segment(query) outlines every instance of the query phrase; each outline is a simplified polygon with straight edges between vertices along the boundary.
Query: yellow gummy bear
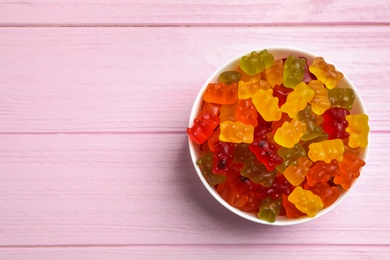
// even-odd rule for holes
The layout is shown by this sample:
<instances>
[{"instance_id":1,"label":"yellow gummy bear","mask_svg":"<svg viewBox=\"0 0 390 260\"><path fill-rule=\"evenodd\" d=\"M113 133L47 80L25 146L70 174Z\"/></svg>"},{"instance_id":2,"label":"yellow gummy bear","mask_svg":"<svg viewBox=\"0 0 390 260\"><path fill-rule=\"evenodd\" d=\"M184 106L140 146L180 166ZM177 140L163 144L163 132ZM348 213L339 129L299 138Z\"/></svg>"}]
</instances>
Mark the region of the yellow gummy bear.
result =
<instances>
[{"instance_id":1,"label":"yellow gummy bear","mask_svg":"<svg viewBox=\"0 0 390 260\"><path fill-rule=\"evenodd\" d=\"M264 119L265 120L269 122L270 121L278 121L280 120L282 116L282 112L278 105L279 100L278 98L273 96L273 91L272 89L262 90L264 89L259 89L252 98L252 101L256 108L256 109Z\"/></svg>"},{"instance_id":2,"label":"yellow gummy bear","mask_svg":"<svg viewBox=\"0 0 390 260\"><path fill-rule=\"evenodd\" d=\"M309 147L308 157L314 162L319 161L325 161L325 163L329 163L334 159L341 161L343 160L343 155L345 150L343 141L340 139L334 139L332 140L326 140L321 142L313 143L310 144Z\"/></svg>"},{"instance_id":3,"label":"yellow gummy bear","mask_svg":"<svg viewBox=\"0 0 390 260\"><path fill-rule=\"evenodd\" d=\"M305 82L300 82L294 89L291 93L288 94L286 101L286 103L281 106L281 110L289 115L290 118L295 118L298 112L302 110L306 107L308 102L312 100L315 94L314 90L313 90L307 86Z\"/></svg>"},{"instance_id":4,"label":"yellow gummy bear","mask_svg":"<svg viewBox=\"0 0 390 260\"><path fill-rule=\"evenodd\" d=\"M260 89L271 89L271 86L268 81L251 79L252 80L246 81L248 82L240 81L238 83L238 98L241 99L247 99L253 97L254 94Z\"/></svg>"},{"instance_id":5,"label":"yellow gummy bear","mask_svg":"<svg viewBox=\"0 0 390 260\"><path fill-rule=\"evenodd\" d=\"M309 82L308 87L312 89L315 93L313 99L309 102L311 105L311 109L314 113L318 115L322 115L325 111L331 107L331 104L328 95L328 91L325 87L321 81L315 80L313 80Z\"/></svg>"},{"instance_id":6,"label":"yellow gummy bear","mask_svg":"<svg viewBox=\"0 0 390 260\"><path fill-rule=\"evenodd\" d=\"M370 128L369 129L368 120L368 116L365 114L356 114L352 115L348 115L347 114L346 119L348 122L348 127L346 128L346 132L350 133L348 144L351 148L356 148L360 146L360 147L365 148L368 144L368 136Z\"/></svg>"},{"instance_id":7,"label":"yellow gummy bear","mask_svg":"<svg viewBox=\"0 0 390 260\"><path fill-rule=\"evenodd\" d=\"M288 197L288 201L289 201L295 205L297 209L304 213L305 213L310 217L314 217L320 209L321 210L324 206L324 205L321 199L318 195L315 195L312 191L303 189L301 186L297 186L294 190Z\"/></svg>"},{"instance_id":8,"label":"yellow gummy bear","mask_svg":"<svg viewBox=\"0 0 390 260\"><path fill-rule=\"evenodd\" d=\"M332 89L336 87L341 80L342 80L344 75L340 72L336 70L334 66L325 62L325 60L321 57L318 57L314 58L313 62L309 67L309 71L314 74L317 78L319 80L325 84L328 89Z\"/></svg>"},{"instance_id":9,"label":"yellow gummy bear","mask_svg":"<svg viewBox=\"0 0 390 260\"><path fill-rule=\"evenodd\" d=\"M220 124L220 132L219 139L220 141L236 143L247 143L249 144L253 142L254 133L254 129L253 125L246 125L243 123L239 121L234 122L232 121L226 121Z\"/></svg>"},{"instance_id":10,"label":"yellow gummy bear","mask_svg":"<svg viewBox=\"0 0 390 260\"><path fill-rule=\"evenodd\" d=\"M290 122L284 122L283 125L276 130L274 137L275 142L284 147L289 148L293 148L295 144L297 144L300 140L301 136L305 134L306 132L306 124L296 119L294 119Z\"/></svg>"},{"instance_id":11,"label":"yellow gummy bear","mask_svg":"<svg viewBox=\"0 0 390 260\"><path fill-rule=\"evenodd\" d=\"M273 88L276 85L280 85L283 83L284 79L283 75L284 69L283 60L280 59L275 61L274 65L273 65L270 67L265 69L265 76L267 80Z\"/></svg>"}]
</instances>

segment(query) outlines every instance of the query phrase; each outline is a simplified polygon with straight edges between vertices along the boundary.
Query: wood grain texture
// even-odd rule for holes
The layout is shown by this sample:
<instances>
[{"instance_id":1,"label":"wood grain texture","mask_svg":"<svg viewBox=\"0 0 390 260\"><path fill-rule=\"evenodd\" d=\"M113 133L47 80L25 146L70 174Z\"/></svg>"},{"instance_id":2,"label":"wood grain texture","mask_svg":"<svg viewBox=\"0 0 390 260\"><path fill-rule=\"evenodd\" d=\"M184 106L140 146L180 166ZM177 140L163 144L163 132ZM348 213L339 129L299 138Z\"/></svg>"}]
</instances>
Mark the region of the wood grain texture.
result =
<instances>
[{"instance_id":1,"label":"wood grain texture","mask_svg":"<svg viewBox=\"0 0 390 260\"><path fill-rule=\"evenodd\" d=\"M386 24L390 23L390 3L386 0L346 0L342 1L300 0L290 1L276 0L264 0L260 1L250 0L237 1L229 0L220 0L211 2L206 0L196 1L174 0L155 1L151 0L144 1L132 0L85 0L81 1L65 0L60 1L40 0L30 0L24 1L12 0L0 3L0 25L5 26L95 26L99 25L130 26L167 26L188 25L192 26L229 25L238 26L242 25L311 24Z\"/></svg>"},{"instance_id":2,"label":"wood grain texture","mask_svg":"<svg viewBox=\"0 0 390 260\"><path fill-rule=\"evenodd\" d=\"M79 259L254 259L390 259L390 224L388 220L390 197L388 182L390 135L388 73L390 69L390 2L386 0L355 0L336 1L316 0L270 1L241 0L192 1L176 0L60 0L0 1L0 259L12 260ZM185 130L192 104L199 89L215 69L230 59L245 52L270 46L298 47L323 56L336 65L357 87L370 116L371 144L368 163L349 197L331 212L314 221L290 227L275 227L255 224L230 213L209 194L199 179L191 163Z\"/></svg>"},{"instance_id":3,"label":"wood grain texture","mask_svg":"<svg viewBox=\"0 0 390 260\"><path fill-rule=\"evenodd\" d=\"M0 135L0 170L1 174L0 191L0 246L112 245L170 245L174 248L178 245L243 245L247 244L266 245L321 245L334 244L389 246L390 240L390 228L387 211L382 208L390 203L390 192L387 181L390 164L384 151L389 149L388 134L372 134L372 150L369 157L369 162L351 195L335 210L312 222L295 226L285 227L264 226L241 219L218 204L202 185L190 161L186 134L83 135Z\"/></svg>"},{"instance_id":4,"label":"wood grain texture","mask_svg":"<svg viewBox=\"0 0 390 260\"><path fill-rule=\"evenodd\" d=\"M0 28L0 83L0 133L28 133L105 132L183 132L188 123L189 115L195 96L208 77L223 63L244 52L271 46L288 46L302 48L327 58L354 82L362 97L368 111L372 131L390 131L389 109L390 91L386 84L390 62L390 26L374 26L358 27L354 26L326 27L280 27L220 28ZM362 61L363 57L370 61Z\"/></svg>"},{"instance_id":5,"label":"wood grain texture","mask_svg":"<svg viewBox=\"0 0 390 260\"><path fill-rule=\"evenodd\" d=\"M199 246L195 245L186 247L178 246L174 248L169 246L137 246L106 248L107 247L55 248L44 248L0 249L0 257L9 260L40 260L45 259L68 260L77 260L81 259L86 260L110 260L114 259L118 260L127 259L174 259L222 259L253 259L258 256L272 260L277 260L282 258L286 258L294 260L310 260L314 258L320 260L327 260L331 258L338 259L386 259L390 253L389 247L377 246L329 245L318 246L306 245L302 248L289 245L246 245L230 246L219 245Z\"/></svg>"}]
</instances>

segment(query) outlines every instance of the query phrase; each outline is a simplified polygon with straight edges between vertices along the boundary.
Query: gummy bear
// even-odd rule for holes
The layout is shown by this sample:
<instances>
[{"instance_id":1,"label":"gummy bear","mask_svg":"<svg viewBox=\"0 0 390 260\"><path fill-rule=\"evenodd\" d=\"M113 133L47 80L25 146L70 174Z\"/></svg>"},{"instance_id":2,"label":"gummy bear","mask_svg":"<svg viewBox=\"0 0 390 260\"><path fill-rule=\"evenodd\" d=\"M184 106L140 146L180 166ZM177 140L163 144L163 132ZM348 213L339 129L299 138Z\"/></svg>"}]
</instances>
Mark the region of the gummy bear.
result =
<instances>
[{"instance_id":1,"label":"gummy bear","mask_svg":"<svg viewBox=\"0 0 390 260\"><path fill-rule=\"evenodd\" d=\"M296 206L296 208L305 213L310 217L314 217L317 213L318 211L324 207L324 205L321 199L318 195L313 194L313 192L309 190L304 190L301 186L297 186L292 193L288 196L288 200Z\"/></svg>"},{"instance_id":2,"label":"gummy bear","mask_svg":"<svg viewBox=\"0 0 390 260\"><path fill-rule=\"evenodd\" d=\"M277 165L281 164L282 162L282 158L278 155L275 147L269 140L265 139L258 139L251 143L250 145L250 149L255 155L257 159L265 165L268 171L273 171Z\"/></svg>"},{"instance_id":3,"label":"gummy bear","mask_svg":"<svg viewBox=\"0 0 390 260\"><path fill-rule=\"evenodd\" d=\"M207 140L208 148L209 146L210 151L214 152L215 150L214 146L216 142L220 141L219 138L220 132L220 128L217 128Z\"/></svg>"},{"instance_id":4,"label":"gummy bear","mask_svg":"<svg viewBox=\"0 0 390 260\"><path fill-rule=\"evenodd\" d=\"M248 56L243 56L240 61L240 68L247 74L251 76L252 76L259 73L265 69L273 65L274 63L274 59L273 55L268 52L267 50L264 50L258 53L254 51Z\"/></svg>"},{"instance_id":5,"label":"gummy bear","mask_svg":"<svg viewBox=\"0 0 390 260\"><path fill-rule=\"evenodd\" d=\"M350 135L349 139L348 144L351 148L355 148L360 147L365 148L368 144L368 137L370 129L368 123L368 116L365 114L353 114L355 115L350 115L346 116L346 120L348 121L348 126L346 130Z\"/></svg>"},{"instance_id":6,"label":"gummy bear","mask_svg":"<svg viewBox=\"0 0 390 260\"><path fill-rule=\"evenodd\" d=\"M288 197L286 194L282 194L282 204L285 209L286 213L286 216L290 218L297 218L305 215L305 214L296 208L294 204L289 201L288 202Z\"/></svg>"},{"instance_id":7,"label":"gummy bear","mask_svg":"<svg viewBox=\"0 0 390 260\"><path fill-rule=\"evenodd\" d=\"M258 124L255 128L254 133L254 139L262 139L266 138L264 137L265 135L273 130L272 126L272 122L268 122L264 120L262 116L259 113L257 119Z\"/></svg>"},{"instance_id":8,"label":"gummy bear","mask_svg":"<svg viewBox=\"0 0 390 260\"><path fill-rule=\"evenodd\" d=\"M236 110L236 114L235 116L236 120L241 122L247 125L251 125L255 127L258 125L257 116L258 118L258 113L251 99L239 99L238 102Z\"/></svg>"},{"instance_id":9,"label":"gummy bear","mask_svg":"<svg viewBox=\"0 0 390 260\"><path fill-rule=\"evenodd\" d=\"M221 105L220 104L216 104L212 103L204 102L202 108L201 112L198 114L200 115L206 112L208 112L212 114L219 115Z\"/></svg>"},{"instance_id":10,"label":"gummy bear","mask_svg":"<svg viewBox=\"0 0 390 260\"><path fill-rule=\"evenodd\" d=\"M226 176L212 173L213 161L213 155L212 153L208 153L199 158L196 162L202 174L210 186L214 186L225 181L226 181Z\"/></svg>"},{"instance_id":11,"label":"gummy bear","mask_svg":"<svg viewBox=\"0 0 390 260\"><path fill-rule=\"evenodd\" d=\"M284 172L284 175L286 178L292 185L297 186L301 184L305 179L306 174L307 174L312 163L307 157L302 157L297 159L296 163L292 164L293 165L288 166Z\"/></svg>"},{"instance_id":12,"label":"gummy bear","mask_svg":"<svg viewBox=\"0 0 390 260\"><path fill-rule=\"evenodd\" d=\"M287 167L295 162L298 158L302 157L306 157L306 152L304 148L298 143L292 148L289 148L281 147L277 152L279 156L283 159L283 162L276 167L276 168L279 172L283 173Z\"/></svg>"},{"instance_id":13,"label":"gummy bear","mask_svg":"<svg viewBox=\"0 0 390 260\"><path fill-rule=\"evenodd\" d=\"M255 158L249 158L245 160L244 165L240 172L242 176L249 178L253 183L260 184L265 187L269 187L273 184L276 174L276 170L272 171L268 171L263 163L261 163Z\"/></svg>"},{"instance_id":14,"label":"gummy bear","mask_svg":"<svg viewBox=\"0 0 390 260\"><path fill-rule=\"evenodd\" d=\"M334 159L340 161L343 159L344 149L344 145L342 140L340 139L334 139L332 140L326 140L321 142L315 143L311 143L309 146L308 156L313 162L320 161L326 161L324 162L329 163Z\"/></svg>"},{"instance_id":15,"label":"gummy bear","mask_svg":"<svg viewBox=\"0 0 390 260\"><path fill-rule=\"evenodd\" d=\"M333 107L335 108L328 109L323 115L324 120L323 125L323 127L324 131L328 133L329 139L343 139L349 137L349 134L346 130L348 123L345 117L351 113L346 109L344 108Z\"/></svg>"},{"instance_id":16,"label":"gummy bear","mask_svg":"<svg viewBox=\"0 0 390 260\"><path fill-rule=\"evenodd\" d=\"M265 89L263 90L270 89L272 88L268 82L269 81L259 80L251 80L246 82L242 81L239 81L238 84L238 98L241 99L245 99L252 98L255 93L260 89Z\"/></svg>"},{"instance_id":17,"label":"gummy bear","mask_svg":"<svg viewBox=\"0 0 390 260\"><path fill-rule=\"evenodd\" d=\"M315 93L313 98L309 103L311 104L311 108L314 113L318 115L322 115L325 111L331 107L331 104L329 100L327 87L326 89L321 81L315 80L313 80L309 82L308 87L312 89Z\"/></svg>"},{"instance_id":18,"label":"gummy bear","mask_svg":"<svg viewBox=\"0 0 390 260\"><path fill-rule=\"evenodd\" d=\"M251 76L247 74L238 66L236 69L241 75L240 81L247 82L259 82L260 79L265 80L265 79L261 77L261 73L256 74Z\"/></svg>"},{"instance_id":19,"label":"gummy bear","mask_svg":"<svg viewBox=\"0 0 390 260\"><path fill-rule=\"evenodd\" d=\"M233 103L235 104L226 104L222 105L221 104L219 118L220 116L220 122L231 121L235 121L236 119L236 115L237 103Z\"/></svg>"},{"instance_id":20,"label":"gummy bear","mask_svg":"<svg viewBox=\"0 0 390 260\"><path fill-rule=\"evenodd\" d=\"M318 195L321 199L323 203L325 208L333 204L338 198L340 193L339 189L335 186L331 186L327 183L325 182L321 182L313 186L310 186L306 184L304 186L305 189L310 190L315 194Z\"/></svg>"},{"instance_id":21,"label":"gummy bear","mask_svg":"<svg viewBox=\"0 0 390 260\"><path fill-rule=\"evenodd\" d=\"M234 122L232 121L226 121L220 124L220 132L219 139L220 141L236 143L253 143L254 129L253 125L246 125L243 123L239 121Z\"/></svg>"},{"instance_id":22,"label":"gummy bear","mask_svg":"<svg viewBox=\"0 0 390 260\"><path fill-rule=\"evenodd\" d=\"M276 176L274 182L271 186L272 187L267 187L259 186L257 190L261 198L264 199L268 197L275 198L273 199L279 198L284 194L288 195L292 192L293 188L293 187L287 180L284 176L285 175L278 175L280 176Z\"/></svg>"},{"instance_id":23,"label":"gummy bear","mask_svg":"<svg viewBox=\"0 0 390 260\"><path fill-rule=\"evenodd\" d=\"M245 212L252 213L258 213L261 202L261 200L257 192L249 192L245 195L248 197L248 201L241 207L239 209Z\"/></svg>"},{"instance_id":24,"label":"gummy bear","mask_svg":"<svg viewBox=\"0 0 390 260\"><path fill-rule=\"evenodd\" d=\"M319 126L316 117L311 112L311 106L309 103L304 110L299 111L296 118L300 121L306 124L306 131L302 137L301 138L302 141L306 141L314 139L321 135L323 133L323 129Z\"/></svg>"},{"instance_id":25,"label":"gummy bear","mask_svg":"<svg viewBox=\"0 0 390 260\"><path fill-rule=\"evenodd\" d=\"M317 57L315 58L314 58L313 62L309 67L310 72L314 74L317 78L319 80L325 84L328 89L332 89L336 87L341 80L343 79L343 75L341 72L337 71L333 65L326 63L324 59L321 57Z\"/></svg>"},{"instance_id":26,"label":"gummy bear","mask_svg":"<svg viewBox=\"0 0 390 260\"><path fill-rule=\"evenodd\" d=\"M241 74L239 72L235 71L223 71L219 76L219 81L228 84L232 84L230 83L236 82L236 83L240 80L241 76Z\"/></svg>"},{"instance_id":27,"label":"gummy bear","mask_svg":"<svg viewBox=\"0 0 390 260\"><path fill-rule=\"evenodd\" d=\"M291 55L285 60L284 65L284 74L283 72L284 80L284 86L290 88L295 88L297 84L301 82L303 78L305 73L305 69L306 61L304 58L297 58Z\"/></svg>"},{"instance_id":28,"label":"gummy bear","mask_svg":"<svg viewBox=\"0 0 390 260\"><path fill-rule=\"evenodd\" d=\"M273 198L268 197L263 200L262 201L260 206L259 209L258 217L263 220L270 222L275 222L277 216L279 216L282 204L282 198L273 199Z\"/></svg>"},{"instance_id":29,"label":"gummy bear","mask_svg":"<svg viewBox=\"0 0 390 260\"><path fill-rule=\"evenodd\" d=\"M296 117L297 113L302 110L306 107L308 102L311 101L314 96L315 92L310 88L303 82L302 82L295 86L294 91L290 93L287 97L286 103L281 106L281 110L286 113L288 113L289 117L292 118Z\"/></svg>"},{"instance_id":30,"label":"gummy bear","mask_svg":"<svg viewBox=\"0 0 390 260\"><path fill-rule=\"evenodd\" d=\"M190 139L199 144L203 144L212 134L214 130L218 125L220 121L220 118L216 115L209 112L205 112L199 116L194 120L194 125L190 128L187 129L187 132L190 138Z\"/></svg>"},{"instance_id":31,"label":"gummy bear","mask_svg":"<svg viewBox=\"0 0 390 260\"><path fill-rule=\"evenodd\" d=\"M232 143L223 142L219 141L214 144L214 148L215 150L213 156L213 167L212 172L215 174L221 174L226 175L229 170L230 166L232 165L233 161L234 144Z\"/></svg>"},{"instance_id":32,"label":"gummy bear","mask_svg":"<svg viewBox=\"0 0 390 260\"><path fill-rule=\"evenodd\" d=\"M309 186L313 186L320 182L327 182L332 178L341 174L339 169L339 165L337 160L333 160L329 163L326 163L322 161L316 162L313 167L310 168L308 173L306 176L307 183Z\"/></svg>"},{"instance_id":33,"label":"gummy bear","mask_svg":"<svg viewBox=\"0 0 390 260\"><path fill-rule=\"evenodd\" d=\"M282 146L287 148L291 148L300 141L301 136L306 133L306 124L294 118L291 122L284 122L282 126L276 130L274 138L275 142Z\"/></svg>"},{"instance_id":34,"label":"gummy bear","mask_svg":"<svg viewBox=\"0 0 390 260\"><path fill-rule=\"evenodd\" d=\"M252 101L255 106L257 110L264 120L269 121L276 121L280 120L282 116L282 112L278 105L278 98L272 96L273 90L271 89L265 90L259 89L252 98Z\"/></svg>"},{"instance_id":35,"label":"gummy bear","mask_svg":"<svg viewBox=\"0 0 390 260\"><path fill-rule=\"evenodd\" d=\"M287 88L282 85L275 85L273 89L273 96L277 97L279 99L278 106L280 107L284 104L285 104L288 94L294 90L291 88Z\"/></svg>"},{"instance_id":36,"label":"gummy bear","mask_svg":"<svg viewBox=\"0 0 390 260\"><path fill-rule=\"evenodd\" d=\"M337 184L341 185L344 189L348 189L351 187L352 181L360 176L360 174L359 169L366 164L365 163L365 162L355 155L348 153L347 152L344 156L343 160L339 163L339 167L341 174L335 177L334 179L334 183Z\"/></svg>"},{"instance_id":37,"label":"gummy bear","mask_svg":"<svg viewBox=\"0 0 390 260\"><path fill-rule=\"evenodd\" d=\"M265 77L272 87L273 87L276 85L280 85L283 83L284 79L283 75L284 69L283 60L280 59L275 61L274 65L270 66L270 67L265 69Z\"/></svg>"},{"instance_id":38,"label":"gummy bear","mask_svg":"<svg viewBox=\"0 0 390 260\"><path fill-rule=\"evenodd\" d=\"M238 90L237 83L233 82L233 83L229 85L222 82L223 83L209 83L207 87L203 96L203 97L206 102L220 104L233 104L237 102L238 96Z\"/></svg>"},{"instance_id":39,"label":"gummy bear","mask_svg":"<svg viewBox=\"0 0 390 260\"><path fill-rule=\"evenodd\" d=\"M328 91L328 96L332 106L337 107L341 107L350 110L352 109L355 96L353 89L347 88L335 88Z\"/></svg>"},{"instance_id":40,"label":"gummy bear","mask_svg":"<svg viewBox=\"0 0 390 260\"><path fill-rule=\"evenodd\" d=\"M255 157L255 156L249 148L249 144L243 143L239 143L235 145L234 151L233 153L234 161L244 163L245 160L250 159Z\"/></svg>"}]
</instances>

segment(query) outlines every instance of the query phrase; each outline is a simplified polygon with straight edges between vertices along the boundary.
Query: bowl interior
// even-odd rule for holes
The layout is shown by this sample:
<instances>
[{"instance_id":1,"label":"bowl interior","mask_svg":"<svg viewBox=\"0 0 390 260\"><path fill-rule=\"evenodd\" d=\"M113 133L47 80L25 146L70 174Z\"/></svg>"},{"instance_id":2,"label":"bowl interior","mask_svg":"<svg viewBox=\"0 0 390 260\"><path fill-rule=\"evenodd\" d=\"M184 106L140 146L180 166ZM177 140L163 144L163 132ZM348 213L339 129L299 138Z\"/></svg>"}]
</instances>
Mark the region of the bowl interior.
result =
<instances>
[{"instance_id":1,"label":"bowl interior","mask_svg":"<svg viewBox=\"0 0 390 260\"><path fill-rule=\"evenodd\" d=\"M217 193L215 189L209 185L196 164L196 162L200 155L199 146L195 143L189 140L189 147L192 160L197 173L202 182L211 195L225 207L234 213L246 219L259 223L271 225L290 225L302 223L312 220L321 216L330 211L346 198L356 184L356 182L359 178L355 179L350 189L341 191L338 200L328 207L319 211L316 216L312 218L305 216L295 219L291 219L281 216L277 217L275 222L271 223L258 218L257 215L244 212L238 209L233 207L229 204ZM203 94L209 83L218 82L218 77L223 71L234 70L239 66L239 62L242 56L249 55L250 51L234 58L227 62L213 73L200 90L196 98L191 111L189 122L189 126L190 128L201 109L203 98ZM293 55L296 57L305 57L310 65L314 58L319 56L303 50L293 48L275 47L266 49L274 55L275 60L288 57L289 55ZM350 80L344 75L344 77L337 87L350 88L354 90L355 94L355 99L351 114L362 113L367 114L359 93ZM369 148L369 146L365 147L367 148L361 149L359 157L366 162ZM256 50L261 52L262 49ZM327 63L331 63L328 59Z\"/></svg>"}]
</instances>

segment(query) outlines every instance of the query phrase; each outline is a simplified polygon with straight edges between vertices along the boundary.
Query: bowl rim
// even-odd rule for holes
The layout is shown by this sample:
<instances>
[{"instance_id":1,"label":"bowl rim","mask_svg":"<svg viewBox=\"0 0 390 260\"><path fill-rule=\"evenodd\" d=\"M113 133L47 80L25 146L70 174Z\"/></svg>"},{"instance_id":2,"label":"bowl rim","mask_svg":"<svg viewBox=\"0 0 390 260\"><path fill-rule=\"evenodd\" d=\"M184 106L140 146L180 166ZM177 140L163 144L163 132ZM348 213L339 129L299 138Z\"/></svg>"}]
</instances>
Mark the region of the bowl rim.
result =
<instances>
[{"instance_id":1,"label":"bowl rim","mask_svg":"<svg viewBox=\"0 0 390 260\"><path fill-rule=\"evenodd\" d=\"M361 177L364 167L360 168L360 177L355 179L349 189L341 191L339 198L331 205L326 208L322 209L313 217L303 216L295 219L280 216L273 222L268 222L257 217L257 215L244 212L232 206L219 195L214 188L209 185L207 181L203 176L199 168L196 164L198 156L195 150L196 144L187 136L192 163L202 183L213 197L228 210L243 218L256 223L275 226L283 226L300 224L308 222L318 218L329 212L338 206L352 191ZM191 127L200 110L203 99L203 95L208 84L215 81L221 72L225 71L232 67L237 68L240 59L254 51L258 52L265 49L274 55L275 60L283 57L288 58L285 54L290 55L295 55L299 57L305 57L308 62L315 57L322 57L311 52L298 48L278 46L273 46L275 47L262 48L245 52L234 57L229 60L222 65L208 78L199 91L195 99L191 110L188 127ZM354 107L351 111L355 110L361 113L367 114L366 109L359 93L354 85L343 72L344 76L340 84L344 87L349 87L353 89L355 94ZM363 159L367 163L368 155L370 144L370 133L369 131L368 140L368 145L364 149L360 149L359 158ZM333 64L325 58L324 58L328 63Z\"/></svg>"}]
</instances>

